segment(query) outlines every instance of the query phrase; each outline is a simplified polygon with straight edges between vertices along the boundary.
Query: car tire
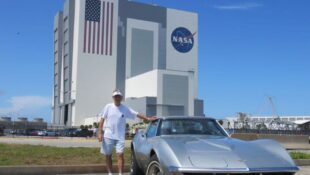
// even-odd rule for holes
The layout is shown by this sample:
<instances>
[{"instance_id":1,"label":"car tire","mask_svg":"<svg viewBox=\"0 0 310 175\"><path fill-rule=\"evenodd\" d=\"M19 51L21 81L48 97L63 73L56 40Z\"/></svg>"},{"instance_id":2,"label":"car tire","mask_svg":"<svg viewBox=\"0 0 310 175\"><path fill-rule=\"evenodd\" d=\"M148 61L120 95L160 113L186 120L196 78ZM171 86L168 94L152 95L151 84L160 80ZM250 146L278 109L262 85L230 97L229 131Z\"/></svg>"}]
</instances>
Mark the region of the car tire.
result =
<instances>
[{"instance_id":1,"label":"car tire","mask_svg":"<svg viewBox=\"0 0 310 175\"><path fill-rule=\"evenodd\" d=\"M134 152L134 150L132 150L131 153L131 159L130 174L133 175L144 175L144 174L138 165Z\"/></svg>"},{"instance_id":2,"label":"car tire","mask_svg":"<svg viewBox=\"0 0 310 175\"><path fill-rule=\"evenodd\" d=\"M150 175L157 174L162 175L164 174L161 167L157 157L156 155L153 155L151 158L149 163L147 167L146 174L146 175Z\"/></svg>"}]
</instances>

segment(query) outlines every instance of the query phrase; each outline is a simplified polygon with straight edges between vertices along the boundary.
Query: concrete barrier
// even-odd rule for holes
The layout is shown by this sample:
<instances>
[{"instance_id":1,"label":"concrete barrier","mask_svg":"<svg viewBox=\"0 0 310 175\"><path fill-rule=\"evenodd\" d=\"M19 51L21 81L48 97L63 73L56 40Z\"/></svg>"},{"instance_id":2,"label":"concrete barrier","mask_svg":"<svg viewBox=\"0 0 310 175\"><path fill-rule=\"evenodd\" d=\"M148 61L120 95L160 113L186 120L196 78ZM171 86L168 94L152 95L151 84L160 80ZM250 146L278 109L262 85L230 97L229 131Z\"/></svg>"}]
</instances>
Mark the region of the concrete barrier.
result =
<instances>
[{"instance_id":1,"label":"concrete barrier","mask_svg":"<svg viewBox=\"0 0 310 175\"><path fill-rule=\"evenodd\" d=\"M260 139L272 139L277 141L281 143L294 143L309 144L309 138L308 136L294 135L283 135L267 134L259 134L258 137Z\"/></svg>"},{"instance_id":2,"label":"concrete barrier","mask_svg":"<svg viewBox=\"0 0 310 175\"><path fill-rule=\"evenodd\" d=\"M238 139L250 141L250 140L254 140L258 139L258 138L257 134L240 133L236 133L231 135L232 138L236 138Z\"/></svg>"},{"instance_id":3,"label":"concrete barrier","mask_svg":"<svg viewBox=\"0 0 310 175\"><path fill-rule=\"evenodd\" d=\"M97 173L107 173L107 169L106 168L103 164L101 165L95 164L97 165L54 165L34 166L0 166L0 174L3 175L40 175L44 174L45 175L66 174L76 174ZM125 165L125 172L129 172L130 171L130 167L129 165ZM118 170L117 165L113 166L114 172L118 172Z\"/></svg>"},{"instance_id":4,"label":"concrete barrier","mask_svg":"<svg viewBox=\"0 0 310 175\"><path fill-rule=\"evenodd\" d=\"M297 159L295 160L294 161L297 166L309 166L310 164L310 159Z\"/></svg>"},{"instance_id":5,"label":"concrete barrier","mask_svg":"<svg viewBox=\"0 0 310 175\"><path fill-rule=\"evenodd\" d=\"M265 139L272 139L277 141L281 143L296 143L305 144L309 144L309 138L308 136L292 135L286 135L268 134L261 134L243 133L235 133L237 134L232 134L233 139L234 138L237 138L243 140L248 140Z\"/></svg>"}]
</instances>

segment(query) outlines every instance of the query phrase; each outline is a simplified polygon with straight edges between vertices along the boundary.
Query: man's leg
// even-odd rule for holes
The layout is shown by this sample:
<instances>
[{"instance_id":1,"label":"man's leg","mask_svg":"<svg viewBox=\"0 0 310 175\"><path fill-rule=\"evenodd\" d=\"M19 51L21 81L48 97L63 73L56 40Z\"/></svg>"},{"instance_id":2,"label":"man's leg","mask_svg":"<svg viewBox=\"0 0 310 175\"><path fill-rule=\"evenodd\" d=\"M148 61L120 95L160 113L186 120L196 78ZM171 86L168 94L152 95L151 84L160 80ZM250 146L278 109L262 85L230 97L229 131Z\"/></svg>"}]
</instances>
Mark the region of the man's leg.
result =
<instances>
[{"instance_id":1,"label":"man's leg","mask_svg":"<svg viewBox=\"0 0 310 175\"><path fill-rule=\"evenodd\" d=\"M106 155L106 163L107 169L109 174L112 174L113 170L112 163L112 155Z\"/></svg>"},{"instance_id":2,"label":"man's leg","mask_svg":"<svg viewBox=\"0 0 310 175\"><path fill-rule=\"evenodd\" d=\"M112 162L112 152L114 145L115 141L107 138L103 138L101 149L101 153L105 155L106 159L106 164L107 170L109 174L110 175L111 175L113 171Z\"/></svg>"},{"instance_id":3,"label":"man's leg","mask_svg":"<svg viewBox=\"0 0 310 175\"><path fill-rule=\"evenodd\" d=\"M119 174L121 175L123 173L124 167L124 156L123 152L124 154L125 141L120 141L118 140L116 144L116 151L118 159L118 166Z\"/></svg>"},{"instance_id":4,"label":"man's leg","mask_svg":"<svg viewBox=\"0 0 310 175\"><path fill-rule=\"evenodd\" d=\"M122 174L124 169L124 154L123 153L119 153L117 154L118 158L118 166L119 174Z\"/></svg>"}]
</instances>

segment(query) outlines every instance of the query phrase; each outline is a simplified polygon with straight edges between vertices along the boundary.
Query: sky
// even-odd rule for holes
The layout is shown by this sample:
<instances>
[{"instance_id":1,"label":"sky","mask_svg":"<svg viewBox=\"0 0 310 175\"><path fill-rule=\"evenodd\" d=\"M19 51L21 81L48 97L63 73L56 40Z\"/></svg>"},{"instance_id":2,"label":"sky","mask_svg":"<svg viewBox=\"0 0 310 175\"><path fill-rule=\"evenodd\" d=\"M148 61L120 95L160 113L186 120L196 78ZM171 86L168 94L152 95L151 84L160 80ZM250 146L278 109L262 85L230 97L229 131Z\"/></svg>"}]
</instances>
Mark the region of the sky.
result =
<instances>
[{"instance_id":1,"label":"sky","mask_svg":"<svg viewBox=\"0 0 310 175\"><path fill-rule=\"evenodd\" d=\"M245 112L252 115L273 115L271 106L267 99L272 96L278 115L310 115L310 0L135 0L140 2L156 4L161 6L197 12L199 16L199 98L204 99L204 111L207 116L218 118L233 116L238 112ZM53 78L53 18L57 11L63 9L63 0L1 0L0 15L0 115L6 115L14 117L24 116L29 118L42 117L49 122L51 118L51 102Z\"/></svg>"}]
</instances>

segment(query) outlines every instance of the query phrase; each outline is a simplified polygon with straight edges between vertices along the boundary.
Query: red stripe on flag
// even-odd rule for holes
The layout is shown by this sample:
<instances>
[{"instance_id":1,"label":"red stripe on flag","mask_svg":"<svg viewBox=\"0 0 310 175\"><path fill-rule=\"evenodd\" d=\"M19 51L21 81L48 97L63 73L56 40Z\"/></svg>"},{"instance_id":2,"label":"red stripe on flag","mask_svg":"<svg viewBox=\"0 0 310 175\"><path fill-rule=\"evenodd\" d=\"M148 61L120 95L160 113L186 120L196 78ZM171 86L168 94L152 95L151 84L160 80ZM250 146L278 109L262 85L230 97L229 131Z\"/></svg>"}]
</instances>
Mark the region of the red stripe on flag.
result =
<instances>
[{"instance_id":1,"label":"red stripe on flag","mask_svg":"<svg viewBox=\"0 0 310 175\"><path fill-rule=\"evenodd\" d=\"M89 20L88 24L89 22L88 35L89 33L88 38L88 53L90 53L91 37L91 23Z\"/></svg>"},{"instance_id":2,"label":"red stripe on flag","mask_svg":"<svg viewBox=\"0 0 310 175\"><path fill-rule=\"evenodd\" d=\"M85 54L86 50L86 42L87 28L87 23L88 22L84 21L84 42L83 51Z\"/></svg>"},{"instance_id":3,"label":"red stripe on flag","mask_svg":"<svg viewBox=\"0 0 310 175\"><path fill-rule=\"evenodd\" d=\"M100 41L100 22L96 25L98 25L97 32L97 56L99 53L99 47L100 43L99 45Z\"/></svg>"},{"instance_id":4,"label":"red stripe on flag","mask_svg":"<svg viewBox=\"0 0 310 175\"><path fill-rule=\"evenodd\" d=\"M113 15L114 7L114 3L111 3L111 19L110 34L110 55L112 55L112 47L113 33Z\"/></svg>"},{"instance_id":5,"label":"red stripe on flag","mask_svg":"<svg viewBox=\"0 0 310 175\"><path fill-rule=\"evenodd\" d=\"M104 47L104 24L105 12L104 14L105 10L105 2L103 1L102 16L102 31L101 36L102 34L101 40L102 38L101 43L101 55L103 55Z\"/></svg>"},{"instance_id":6,"label":"red stripe on flag","mask_svg":"<svg viewBox=\"0 0 310 175\"><path fill-rule=\"evenodd\" d=\"M109 54L108 53L108 42L109 30L108 32L109 28L109 7L110 3L108 1L107 3L107 15L106 30L106 46L105 55Z\"/></svg>"}]
</instances>

